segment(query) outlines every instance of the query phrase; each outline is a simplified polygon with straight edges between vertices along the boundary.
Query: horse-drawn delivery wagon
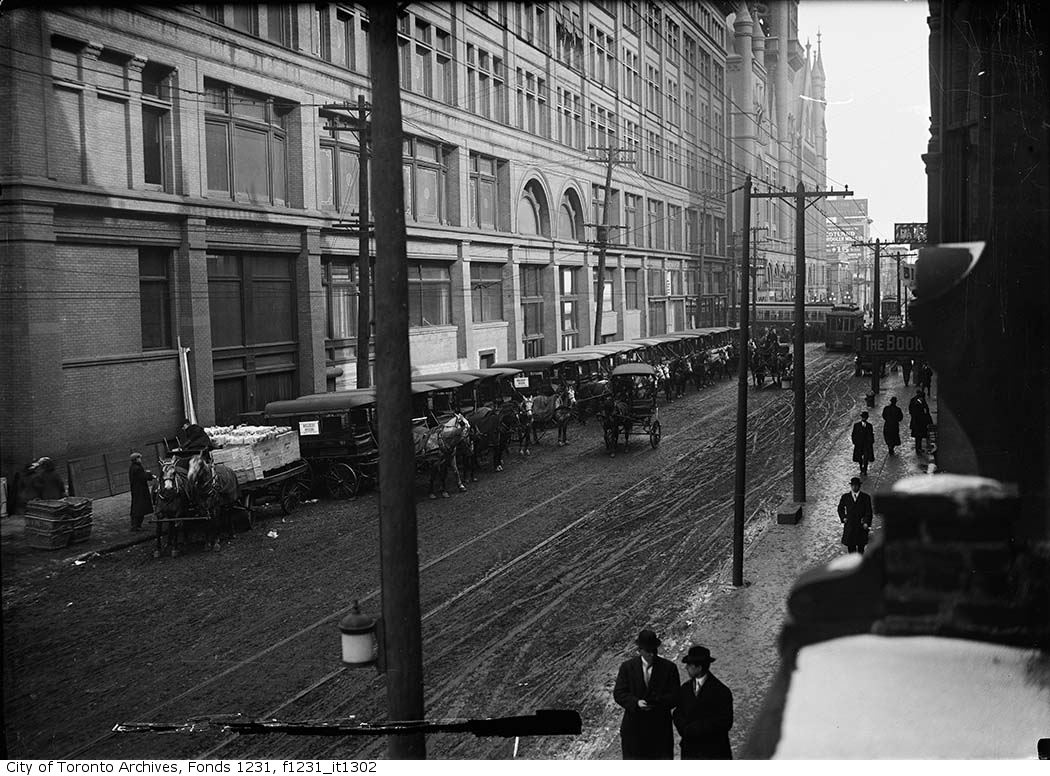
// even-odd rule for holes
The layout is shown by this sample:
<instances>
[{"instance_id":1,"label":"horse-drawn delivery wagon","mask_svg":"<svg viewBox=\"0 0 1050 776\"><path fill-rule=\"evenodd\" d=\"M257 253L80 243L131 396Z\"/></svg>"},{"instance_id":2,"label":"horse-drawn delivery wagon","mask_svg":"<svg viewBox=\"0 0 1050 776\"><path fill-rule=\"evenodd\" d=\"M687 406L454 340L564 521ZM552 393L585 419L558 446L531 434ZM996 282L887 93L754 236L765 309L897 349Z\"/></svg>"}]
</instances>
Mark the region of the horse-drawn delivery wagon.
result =
<instances>
[{"instance_id":1,"label":"horse-drawn delivery wagon","mask_svg":"<svg viewBox=\"0 0 1050 776\"><path fill-rule=\"evenodd\" d=\"M658 372L652 365L641 363L627 363L614 368L610 377L610 393L603 404L602 417L606 448L614 456L619 436L623 432L625 452L629 447L629 437L633 427L640 427L643 433L648 435L651 446L655 449L659 444L661 436L661 427L656 399L658 387Z\"/></svg>"}]
</instances>

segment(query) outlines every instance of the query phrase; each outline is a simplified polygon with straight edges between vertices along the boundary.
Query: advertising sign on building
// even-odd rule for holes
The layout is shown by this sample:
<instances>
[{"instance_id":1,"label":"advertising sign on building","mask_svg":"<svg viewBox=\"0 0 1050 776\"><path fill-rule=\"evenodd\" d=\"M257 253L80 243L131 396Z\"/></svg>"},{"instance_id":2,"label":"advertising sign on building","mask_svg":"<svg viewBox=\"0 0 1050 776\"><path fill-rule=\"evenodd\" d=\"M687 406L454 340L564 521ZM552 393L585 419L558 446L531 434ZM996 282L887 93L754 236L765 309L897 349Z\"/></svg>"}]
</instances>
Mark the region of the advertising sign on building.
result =
<instances>
[{"instance_id":1,"label":"advertising sign on building","mask_svg":"<svg viewBox=\"0 0 1050 776\"><path fill-rule=\"evenodd\" d=\"M915 245L920 244L925 245L927 241L927 222L915 222L911 223L895 223L894 234L894 243L909 243Z\"/></svg>"},{"instance_id":2,"label":"advertising sign on building","mask_svg":"<svg viewBox=\"0 0 1050 776\"><path fill-rule=\"evenodd\" d=\"M858 348L861 355L869 355L890 358L924 358L925 351L920 337L913 330L900 330L880 329L860 332L857 336Z\"/></svg>"}]
</instances>

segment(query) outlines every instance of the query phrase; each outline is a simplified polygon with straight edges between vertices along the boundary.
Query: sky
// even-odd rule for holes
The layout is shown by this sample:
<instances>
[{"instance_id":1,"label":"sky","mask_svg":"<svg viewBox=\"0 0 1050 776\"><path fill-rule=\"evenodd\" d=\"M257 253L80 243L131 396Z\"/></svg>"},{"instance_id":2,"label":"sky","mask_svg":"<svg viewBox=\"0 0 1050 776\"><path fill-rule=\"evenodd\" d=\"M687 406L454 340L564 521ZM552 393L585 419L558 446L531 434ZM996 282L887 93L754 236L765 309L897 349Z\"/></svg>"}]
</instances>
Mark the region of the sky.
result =
<instances>
[{"instance_id":1,"label":"sky","mask_svg":"<svg viewBox=\"0 0 1050 776\"><path fill-rule=\"evenodd\" d=\"M818 29L820 31L828 103L826 114L829 188L839 189L847 184L857 198L869 199L869 218L873 219L870 239L892 240L895 222L926 222L926 170L920 155L926 151L929 136L928 3L920 0L801 0L799 10L799 40L804 46L808 36L815 53Z\"/></svg>"}]
</instances>

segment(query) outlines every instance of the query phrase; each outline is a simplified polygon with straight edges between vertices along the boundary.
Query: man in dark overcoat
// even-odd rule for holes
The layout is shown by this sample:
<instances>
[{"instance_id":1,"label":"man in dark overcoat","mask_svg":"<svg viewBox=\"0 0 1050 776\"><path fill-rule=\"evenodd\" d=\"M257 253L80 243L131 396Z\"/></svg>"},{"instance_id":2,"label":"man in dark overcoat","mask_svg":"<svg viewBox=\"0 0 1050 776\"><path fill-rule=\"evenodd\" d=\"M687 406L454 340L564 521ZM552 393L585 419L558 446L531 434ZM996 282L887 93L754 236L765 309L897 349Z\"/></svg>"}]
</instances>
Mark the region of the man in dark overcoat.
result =
<instances>
[{"instance_id":1,"label":"man in dark overcoat","mask_svg":"<svg viewBox=\"0 0 1050 776\"><path fill-rule=\"evenodd\" d=\"M57 500L66 496L66 488L61 476L57 471L55 462L49 456L38 459L31 482L31 492L33 498L48 500Z\"/></svg>"},{"instance_id":2,"label":"man in dark overcoat","mask_svg":"<svg viewBox=\"0 0 1050 776\"><path fill-rule=\"evenodd\" d=\"M873 518L872 503L869 495L861 491L861 481L859 477L853 477L850 482L851 490L840 497L838 508L839 521L843 524L842 542L850 553L863 553L868 537Z\"/></svg>"},{"instance_id":3,"label":"man in dark overcoat","mask_svg":"<svg viewBox=\"0 0 1050 776\"><path fill-rule=\"evenodd\" d=\"M890 404L885 407L882 412L882 417L884 421L883 435L890 455L894 455L894 448L901 445L900 432L899 426L903 419L903 412L897 404L897 397L890 397Z\"/></svg>"},{"instance_id":4,"label":"man in dark overcoat","mask_svg":"<svg viewBox=\"0 0 1050 776\"><path fill-rule=\"evenodd\" d=\"M671 713L679 686L679 671L674 663L656 654L661 642L653 630L643 629L636 640L638 654L620 665L614 688L614 701L624 709L620 732L623 759L674 759L674 743Z\"/></svg>"},{"instance_id":5,"label":"man in dark overcoat","mask_svg":"<svg viewBox=\"0 0 1050 776\"><path fill-rule=\"evenodd\" d=\"M130 464L128 474L131 494L130 527L132 531L141 531L144 517L155 512L149 485L149 481L154 479L154 475L143 467L141 453L133 452L130 457Z\"/></svg>"},{"instance_id":6,"label":"man in dark overcoat","mask_svg":"<svg viewBox=\"0 0 1050 776\"><path fill-rule=\"evenodd\" d=\"M682 662L686 664L689 679L680 686L673 714L673 722L681 737L681 759L733 759L728 734L733 724L733 696L727 686L710 673L710 664L715 660L706 647L693 645Z\"/></svg>"},{"instance_id":7,"label":"man in dark overcoat","mask_svg":"<svg viewBox=\"0 0 1050 776\"><path fill-rule=\"evenodd\" d=\"M874 437L873 428L868 421L868 413L863 411L858 422L854 424L851 433L851 440L854 446L852 460L860 464L860 473L866 476L869 463L874 459Z\"/></svg>"},{"instance_id":8,"label":"man in dark overcoat","mask_svg":"<svg viewBox=\"0 0 1050 776\"><path fill-rule=\"evenodd\" d=\"M918 388L914 397L909 401L910 430L915 442L915 449L917 453L922 453L923 441L927 438L929 425L933 422L923 389Z\"/></svg>"}]
</instances>

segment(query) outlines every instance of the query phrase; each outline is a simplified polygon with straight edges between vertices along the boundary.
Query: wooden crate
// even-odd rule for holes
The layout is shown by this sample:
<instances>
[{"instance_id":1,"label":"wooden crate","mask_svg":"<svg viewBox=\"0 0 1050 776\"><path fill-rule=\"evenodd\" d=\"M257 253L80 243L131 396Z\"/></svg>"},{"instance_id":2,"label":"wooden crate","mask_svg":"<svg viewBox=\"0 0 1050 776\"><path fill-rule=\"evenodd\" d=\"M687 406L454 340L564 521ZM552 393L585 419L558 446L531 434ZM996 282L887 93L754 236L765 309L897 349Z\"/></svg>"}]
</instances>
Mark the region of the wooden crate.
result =
<instances>
[{"instance_id":1,"label":"wooden crate","mask_svg":"<svg viewBox=\"0 0 1050 776\"><path fill-rule=\"evenodd\" d=\"M280 434L273 438L258 442L252 446L258 457L264 472L273 470L297 461L301 458L298 431L291 430Z\"/></svg>"},{"instance_id":2,"label":"wooden crate","mask_svg":"<svg viewBox=\"0 0 1050 776\"><path fill-rule=\"evenodd\" d=\"M64 530L48 530L44 531L33 529L27 524L24 533L26 543L31 547L41 549L56 549L63 548L69 545L73 536L73 531L70 527Z\"/></svg>"},{"instance_id":3,"label":"wooden crate","mask_svg":"<svg viewBox=\"0 0 1050 776\"><path fill-rule=\"evenodd\" d=\"M214 463L225 465L235 473L239 483L249 482L263 477L263 466L252 446L244 445L235 445L211 451L211 456Z\"/></svg>"}]
</instances>

